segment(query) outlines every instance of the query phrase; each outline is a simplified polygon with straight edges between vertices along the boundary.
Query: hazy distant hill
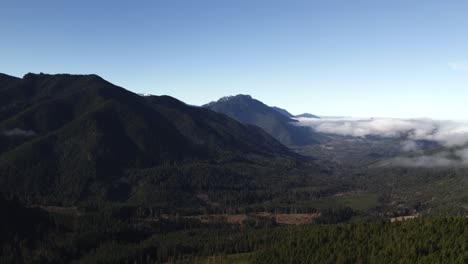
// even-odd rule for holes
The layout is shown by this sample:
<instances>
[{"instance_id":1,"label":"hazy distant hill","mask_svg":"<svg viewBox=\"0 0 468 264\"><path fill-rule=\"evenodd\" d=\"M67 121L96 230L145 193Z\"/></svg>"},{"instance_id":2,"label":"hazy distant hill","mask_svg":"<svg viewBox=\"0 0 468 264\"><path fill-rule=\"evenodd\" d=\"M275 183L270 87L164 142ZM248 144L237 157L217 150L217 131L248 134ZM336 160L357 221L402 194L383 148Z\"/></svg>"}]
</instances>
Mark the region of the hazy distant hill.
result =
<instances>
[{"instance_id":1,"label":"hazy distant hill","mask_svg":"<svg viewBox=\"0 0 468 264\"><path fill-rule=\"evenodd\" d=\"M294 116L300 118L300 117L309 118L319 118L321 117L312 114L306 113L304 113L302 114Z\"/></svg>"},{"instance_id":2,"label":"hazy distant hill","mask_svg":"<svg viewBox=\"0 0 468 264\"><path fill-rule=\"evenodd\" d=\"M289 118L298 118L302 117L309 118L319 118L321 117L308 113L304 113L296 116L290 113L287 110L274 106L272 107L270 107L280 113Z\"/></svg>"},{"instance_id":3,"label":"hazy distant hill","mask_svg":"<svg viewBox=\"0 0 468 264\"><path fill-rule=\"evenodd\" d=\"M242 124L224 115L202 108L189 106L169 96L153 96L143 97L116 86L95 75L62 75L28 74L21 79L0 75L0 192L14 193L24 199L35 201L51 201L73 202L81 200L128 200L149 201L148 195L158 193L157 202L166 203L178 202L190 204L198 188L209 188L215 184L221 192L224 186L251 186L252 182L243 176L238 176L224 165L235 162L246 164L254 164L283 157L293 160L296 155L259 128ZM149 188L154 185L165 189L161 191ZM187 169L187 174L175 171L183 169Z\"/></svg>"},{"instance_id":4,"label":"hazy distant hill","mask_svg":"<svg viewBox=\"0 0 468 264\"><path fill-rule=\"evenodd\" d=\"M290 118L282 112L274 108L270 107L248 95L238 95L234 96L224 97L215 102L212 102L203 106L204 107L227 115L243 123L255 125L260 127L284 144L289 145L305 145L317 143L318 141L315 134L309 128L296 126L294 124L297 120Z\"/></svg>"}]
</instances>

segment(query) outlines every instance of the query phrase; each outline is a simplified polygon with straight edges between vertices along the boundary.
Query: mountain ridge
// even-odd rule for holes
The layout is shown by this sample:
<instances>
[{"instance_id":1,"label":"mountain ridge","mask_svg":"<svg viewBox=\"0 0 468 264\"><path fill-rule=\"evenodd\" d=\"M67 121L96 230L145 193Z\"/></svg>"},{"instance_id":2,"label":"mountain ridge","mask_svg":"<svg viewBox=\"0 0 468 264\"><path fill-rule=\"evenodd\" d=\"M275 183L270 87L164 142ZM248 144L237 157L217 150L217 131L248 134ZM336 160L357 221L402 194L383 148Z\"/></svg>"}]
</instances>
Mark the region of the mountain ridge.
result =
<instances>
[{"instance_id":1,"label":"mountain ridge","mask_svg":"<svg viewBox=\"0 0 468 264\"><path fill-rule=\"evenodd\" d=\"M262 102L248 95L238 94L240 95L222 97L220 100L211 102L202 106L211 110L222 113L243 123L248 124L255 125L261 128L285 145L289 146L306 145L315 144L319 142L315 134L310 128L297 126L294 124L299 122L295 119L287 116L272 107L268 106Z\"/></svg>"}]
</instances>

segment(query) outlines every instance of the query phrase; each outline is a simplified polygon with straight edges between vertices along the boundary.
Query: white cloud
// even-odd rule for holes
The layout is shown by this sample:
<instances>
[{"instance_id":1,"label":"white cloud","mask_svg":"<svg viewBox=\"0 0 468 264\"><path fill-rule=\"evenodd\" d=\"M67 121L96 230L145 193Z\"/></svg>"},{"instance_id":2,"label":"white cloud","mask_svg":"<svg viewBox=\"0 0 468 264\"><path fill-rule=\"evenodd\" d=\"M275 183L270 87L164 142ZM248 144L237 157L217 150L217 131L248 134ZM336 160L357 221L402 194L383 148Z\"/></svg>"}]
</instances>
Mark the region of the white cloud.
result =
<instances>
[{"instance_id":1,"label":"white cloud","mask_svg":"<svg viewBox=\"0 0 468 264\"><path fill-rule=\"evenodd\" d=\"M445 151L432 155L427 155L411 157L398 157L390 160L390 164L392 165L408 167L424 167L428 168L443 167L468 167L468 148L465 148L458 150L450 152L451 151Z\"/></svg>"},{"instance_id":2,"label":"white cloud","mask_svg":"<svg viewBox=\"0 0 468 264\"><path fill-rule=\"evenodd\" d=\"M468 72L468 63L464 62L451 62L448 64L450 68L456 71Z\"/></svg>"},{"instance_id":3,"label":"white cloud","mask_svg":"<svg viewBox=\"0 0 468 264\"><path fill-rule=\"evenodd\" d=\"M415 151L419 150L418 142L422 140L436 142L441 145L447 147L447 150L433 155L426 155L411 157L399 157L389 160L387 165L391 165L413 167L444 167L448 166L457 167L468 167L468 147L465 146L468 142L468 122L443 120L421 119L372 118L363 118L319 119L299 118L299 125L304 126L308 126L318 132L346 136L360 137L373 136L379 136L389 138L402 138L401 148L403 152Z\"/></svg>"},{"instance_id":4,"label":"white cloud","mask_svg":"<svg viewBox=\"0 0 468 264\"><path fill-rule=\"evenodd\" d=\"M419 150L419 146L418 145L415 141L411 140L407 140L401 143L401 149L406 152L410 152Z\"/></svg>"},{"instance_id":5,"label":"white cloud","mask_svg":"<svg viewBox=\"0 0 468 264\"><path fill-rule=\"evenodd\" d=\"M318 132L348 136L361 137L372 136L391 137L389 138L401 137L410 140L425 140L434 141L445 146L455 146L462 145L468 142L468 122L443 120L421 119L374 118L348 119L319 119L299 118L299 125L304 126L308 126Z\"/></svg>"},{"instance_id":6,"label":"white cloud","mask_svg":"<svg viewBox=\"0 0 468 264\"><path fill-rule=\"evenodd\" d=\"M23 136L28 137L36 135L36 133L34 131L30 130L24 130L19 128L15 128L7 131L5 131L2 133L6 136Z\"/></svg>"}]
</instances>

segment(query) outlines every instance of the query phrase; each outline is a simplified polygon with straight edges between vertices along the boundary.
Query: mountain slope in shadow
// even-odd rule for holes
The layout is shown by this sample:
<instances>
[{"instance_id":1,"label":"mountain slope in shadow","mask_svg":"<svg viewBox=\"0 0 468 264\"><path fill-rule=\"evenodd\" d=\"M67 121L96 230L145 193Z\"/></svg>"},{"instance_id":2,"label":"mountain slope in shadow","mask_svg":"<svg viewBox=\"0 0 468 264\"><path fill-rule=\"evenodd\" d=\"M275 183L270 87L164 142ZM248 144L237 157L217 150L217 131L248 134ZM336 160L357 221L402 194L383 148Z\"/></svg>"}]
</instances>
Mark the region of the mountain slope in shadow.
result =
<instances>
[{"instance_id":1,"label":"mountain slope in shadow","mask_svg":"<svg viewBox=\"0 0 468 264\"><path fill-rule=\"evenodd\" d=\"M282 111L278 111L278 108L269 107L260 101L255 99L248 95L237 95L235 96L224 97L217 101L204 105L203 107L222 113L243 123L255 125L261 128L285 145L296 146L315 144L319 142L319 137L309 128L295 125L298 121L288 116Z\"/></svg>"}]
</instances>

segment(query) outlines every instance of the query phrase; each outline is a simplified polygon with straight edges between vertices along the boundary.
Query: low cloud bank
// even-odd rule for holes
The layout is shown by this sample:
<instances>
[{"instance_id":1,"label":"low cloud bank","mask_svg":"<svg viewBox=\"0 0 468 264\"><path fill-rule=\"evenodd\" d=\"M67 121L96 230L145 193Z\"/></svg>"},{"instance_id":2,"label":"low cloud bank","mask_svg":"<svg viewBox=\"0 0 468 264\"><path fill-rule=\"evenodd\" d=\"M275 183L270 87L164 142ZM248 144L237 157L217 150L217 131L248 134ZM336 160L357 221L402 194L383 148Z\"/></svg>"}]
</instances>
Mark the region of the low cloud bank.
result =
<instances>
[{"instance_id":1,"label":"low cloud bank","mask_svg":"<svg viewBox=\"0 0 468 264\"><path fill-rule=\"evenodd\" d=\"M468 148L463 148L463 149L452 151L445 151L432 155L427 155L412 157L398 157L391 160L391 163L394 165L408 167L424 167L428 168L443 167L468 167Z\"/></svg>"},{"instance_id":2,"label":"low cloud bank","mask_svg":"<svg viewBox=\"0 0 468 264\"><path fill-rule=\"evenodd\" d=\"M419 119L374 118L360 119L354 119L350 118L342 119L320 119L298 118L298 125L304 126L308 126L318 132L347 136L362 137L370 136L393 137L391 138L400 137L410 140L423 140L434 141L444 146L457 146L462 145L468 142L468 122L461 122L445 120Z\"/></svg>"},{"instance_id":3,"label":"low cloud bank","mask_svg":"<svg viewBox=\"0 0 468 264\"><path fill-rule=\"evenodd\" d=\"M30 130L24 130L19 128L15 128L7 131L5 131L2 133L6 136L21 136L28 137L35 136L36 134L34 131Z\"/></svg>"},{"instance_id":4,"label":"low cloud bank","mask_svg":"<svg viewBox=\"0 0 468 264\"><path fill-rule=\"evenodd\" d=\"M429 156L401 157L393 159L392 164L411 167L435 167L458 166L468 167L468 147L465 146L468 142L468 121L433 120L431 119L408 119L386 118L350 118L320 119L298 118L298 125L303 126L307 126L318 132L346 136L360 137L373 136L377 136L389 138L402 138L401 149L405 152L413 152L419 150L418 141L428 141L435 142L451 150L437 153ZM453 150L454 147L459 150Z\"/></svg>"}]
</instances>

